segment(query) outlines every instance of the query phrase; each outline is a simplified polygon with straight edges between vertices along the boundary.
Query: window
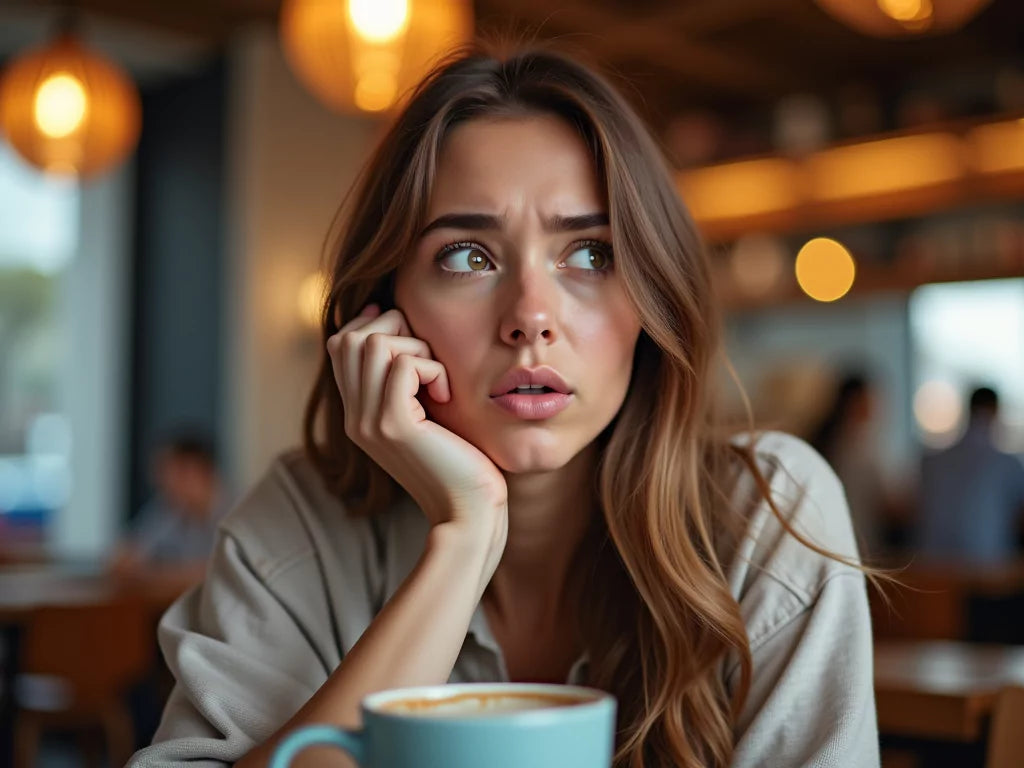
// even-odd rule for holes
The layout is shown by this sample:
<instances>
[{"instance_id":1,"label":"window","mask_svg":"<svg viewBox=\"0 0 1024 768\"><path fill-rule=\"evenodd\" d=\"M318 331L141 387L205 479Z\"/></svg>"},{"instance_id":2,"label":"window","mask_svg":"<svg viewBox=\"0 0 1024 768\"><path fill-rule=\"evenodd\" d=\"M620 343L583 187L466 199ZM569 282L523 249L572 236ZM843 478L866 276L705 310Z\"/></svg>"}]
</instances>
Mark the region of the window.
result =
<instances>
[{"instance_id":1,"label":"window","mask_svg":"<svg viewBox=\"0 0 1024 768\"><path fill-rule=\"evenodd\" d=\"M47 178L28 166L0 139L0 362L0 524L5 530L4 538L41 537L53 513L67 502L70 491L70 422L64 409L60 377L65 369L67 334L63 332L63 316L59 309L63 288L63 276L77 249L79 206L79 191L75 184Z\"/></svg>"},{"instance_id":2,"label":"window","mask_svg":"<svg viewBox=\"0 0 1024 768\"><path fill-rule=\"evenodd\" d=\"M1004 428L998 437L1002 449L1016 453L1024 452L1024 372L1024 278L927 285L915 291L910 300L910 319L914 353L914 416L920 436L925 443L933 447L947 446L958 438L966 424L965 402L975 386L992 386L1000 396L1000 420Z\"/></svg>"}]
</instances>

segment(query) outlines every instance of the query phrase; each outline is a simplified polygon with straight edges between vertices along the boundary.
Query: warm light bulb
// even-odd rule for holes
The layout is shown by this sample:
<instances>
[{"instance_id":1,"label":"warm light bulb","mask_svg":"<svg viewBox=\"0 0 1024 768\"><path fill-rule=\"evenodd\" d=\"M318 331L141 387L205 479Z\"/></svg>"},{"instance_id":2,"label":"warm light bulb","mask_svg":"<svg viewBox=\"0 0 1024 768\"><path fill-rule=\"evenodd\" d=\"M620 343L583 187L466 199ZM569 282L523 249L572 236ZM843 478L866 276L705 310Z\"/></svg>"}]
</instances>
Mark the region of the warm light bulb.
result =
<instances>
[{"instance_id":1,"label":"warm light bulb","mask_svg":"<svg viewBox=\"0 0 1024 768\"><path fill-rule=\"evenodd\" d=\"M894 20L902 24L916 26L926 22L931 19L933 12L931 0L876 0L881 11Z\"/></svg>"},{"instance_id":2,"label":"warm light bulb","mask_svg":"<svg viewBox=\"0 0 1024 768\"><path fill-rule=\"evenodd\" d=\"M297 298L299 315L308 327L315 329L320 327L324 305L329 289L329 284L323 272L317 271L305 277L300 285Z\"/></svg>"},{"instance_id":3,"label":"warm light bulb","mask_svg":"<svg viewBox=\"0 0 1024 768\"><path fill-rule=\"evenodd\" d=\"M797 281L803 291L811 298L821 302L831 302L843 297L850 289L854 282L856 269L853 257L843 245L833 239L825 238L815 238L804 245L797 255L795 267Z\"/></svg>"},{"instance_id":4,"label":"warm light bulb","mask_svg":"<svg viewBox=\"0 0 1024 768\"><path fill-rule=\"evenodd\" d=\"M379 44L388 42L395 39L406 29L409 19L408 0L348 0L348 14L356 32L367 42Z\"/></svg>"},{"instance_id":5,"label":"warm light bulb","mask_svg":"<svg viewBox=\"0 0 1024 768\"><path fill-rule=\"evenodd\" d=\"M37 89L33 106L33 116L36 124L40 131L50 138L62 138L71 134L81 126L85 119L88 107L87 95L80 81L75 77L67 73L57 73L47 78Z\"/></svg>"},{"instance_id":6,"label":"warm light bulb","mask_svg":"<svg viewBox=\"0 0 1024 768\"><path fill-rule=\"evenodd\" d=\"M354 101L357 107L368 112L373 112L385 110L394 102L397 89L396 79L391 73L384 71L373 71L362 75L356 84L354 91Z\"/></svg>"}]
</instances>

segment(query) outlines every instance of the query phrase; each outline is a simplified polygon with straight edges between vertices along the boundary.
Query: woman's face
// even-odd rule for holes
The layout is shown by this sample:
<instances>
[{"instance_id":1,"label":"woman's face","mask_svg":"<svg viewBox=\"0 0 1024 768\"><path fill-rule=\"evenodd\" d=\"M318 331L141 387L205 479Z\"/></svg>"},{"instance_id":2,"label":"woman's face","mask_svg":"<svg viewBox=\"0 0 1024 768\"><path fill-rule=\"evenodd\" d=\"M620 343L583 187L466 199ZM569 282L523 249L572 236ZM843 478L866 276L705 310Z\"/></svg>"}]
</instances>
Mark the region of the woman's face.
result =
<instances>
[{"instance_id":1,"label":"woman's face","mask_svg":"<svg viewBox=\"0 0 1024 768\"><path fill-rule=\"evenodd\" d=\"M624 401L640 325L613 264L607 204L585 143L568 124L553 116L473 120L455 126L443 145L424 230L396 277L396 305L406 316L413 334L427 342L448 373L452 400L438 404L421 391L421 399L430 417L478 447L501 469L515 474L562 468L609 424ZM564 410L545 418L524 418L500 407L492 394L511 368L549 366L559 373L571 392Z\"/></svg>"}]
</instances>

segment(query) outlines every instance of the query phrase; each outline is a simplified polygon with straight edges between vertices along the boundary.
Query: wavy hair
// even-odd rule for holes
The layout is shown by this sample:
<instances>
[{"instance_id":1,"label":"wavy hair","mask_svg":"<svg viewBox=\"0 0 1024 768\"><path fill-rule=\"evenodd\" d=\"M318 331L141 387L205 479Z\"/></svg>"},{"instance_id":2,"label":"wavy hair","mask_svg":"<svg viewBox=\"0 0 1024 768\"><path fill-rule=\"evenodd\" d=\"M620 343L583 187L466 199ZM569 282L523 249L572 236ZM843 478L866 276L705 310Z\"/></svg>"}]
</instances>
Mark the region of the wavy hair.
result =
<instances>
[{"instance_id":1,"label":"wavy hair","mask_svg":"<svg viewBox=\"0 0 1024 768\"><path fill-rule=\"evenodd\" d=\"M493 43L478 43L452 52L412 91L342 205L322 323L323 343L372 300L384 311L394 306L394 276L424 219L442 144L453 125L475 118L554 114L573 126L589 149L607 195L616 268L642 324L629 390L618 414L599 437L600 457L592 493L599 513L581 554L605 599L580 607L579 628L588 645L590 684L614 693L619 702L615 763L618 768L729 765L733 747L733 725L749 691L752 662L744 624L723 572L723 553L743 525L728 499L739 473L748 471L786 529L813 549L828 555L794 531L775 505L750 449L730 439L715 410L713 377L721 350L721 328L705 246L675 187L665 157L631 106L597 70L560 51L535 43L502 50ZM326 352L305 411L304 448L327 485L358 514L377 514L404 490L345 436L342 402ZM729 653L739 658L740 679L732 698L728 697L721 669Z\"/></svg>"}]
</instances>

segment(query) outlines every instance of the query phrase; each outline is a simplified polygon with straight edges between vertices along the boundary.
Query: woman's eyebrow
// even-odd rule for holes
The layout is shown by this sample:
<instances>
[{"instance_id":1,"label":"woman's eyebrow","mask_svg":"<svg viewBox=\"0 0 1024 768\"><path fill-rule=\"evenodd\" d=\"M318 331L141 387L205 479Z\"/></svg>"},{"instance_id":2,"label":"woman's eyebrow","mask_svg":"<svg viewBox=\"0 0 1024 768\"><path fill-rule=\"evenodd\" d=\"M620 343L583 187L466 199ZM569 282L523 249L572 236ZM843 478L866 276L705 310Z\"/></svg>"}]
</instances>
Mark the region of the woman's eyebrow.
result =
<instances>
[{"instance_id":1,"label":"woman's eyebrow","mask_svg":"<svg viewBox=\"0 0 1024 768\"><path fill-rule=\"evenodd\" d=\"M472 230L498 230L503 226L504 218L489 214L479 213L450 213L439 216L430 223L421 231L419 236L422 237L433 230L443 228L450 228Z\"/></svg>"},{"instance_id":2,"label":"woman's eyebrow","mask_svg":"<svg viewBox=\"0 0 1024 768\"><path fill-rule=\"evenodd\" d=\"M609 225L609 217L607 213L591 213L572 216L562 216L556 215L545 223L545 231L552 232L574 231Z\"/></svg>"},{"instance_id":3,"label":"woman's eyebrow","mask_svg":"<svg viewBox=\"0 0 1024 768\"><path fill-rule=\"evenodd\" d=\"M431 231L441 228L450 228L481 231L502 229L505 218L490 214L478 213L451 213L441 215L428 224L420 233L421 238ZM568 216L555 215L545 222L544 227L547 232L558 232L582 230L609 225L609 218L607 213L600 212Z\"/></svg>"}]
</instances>

